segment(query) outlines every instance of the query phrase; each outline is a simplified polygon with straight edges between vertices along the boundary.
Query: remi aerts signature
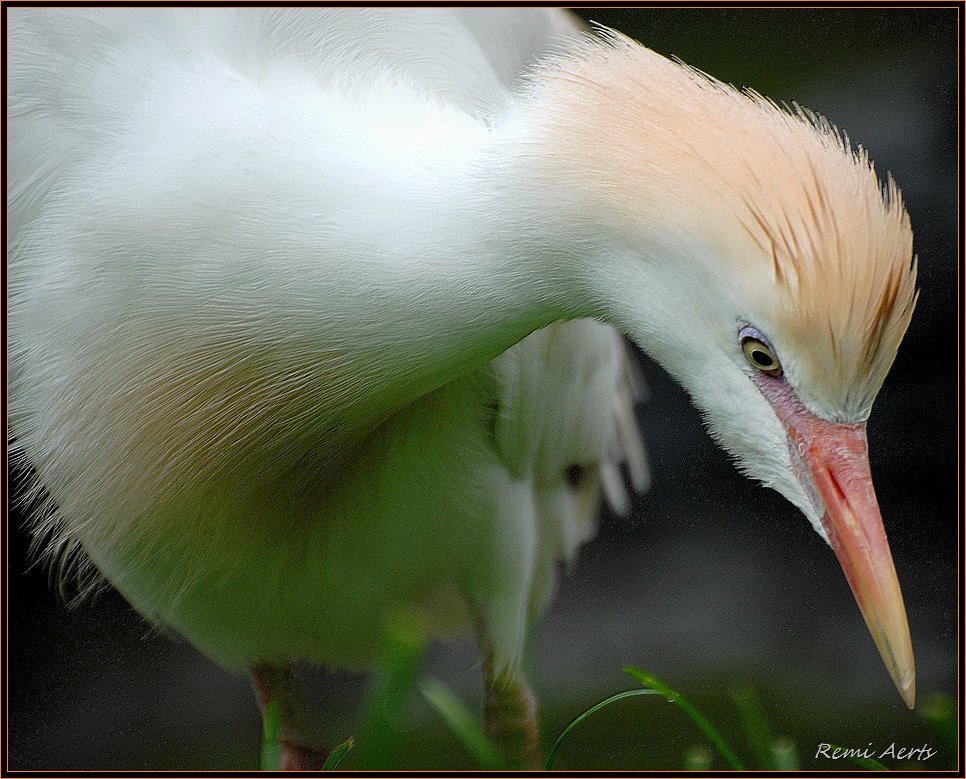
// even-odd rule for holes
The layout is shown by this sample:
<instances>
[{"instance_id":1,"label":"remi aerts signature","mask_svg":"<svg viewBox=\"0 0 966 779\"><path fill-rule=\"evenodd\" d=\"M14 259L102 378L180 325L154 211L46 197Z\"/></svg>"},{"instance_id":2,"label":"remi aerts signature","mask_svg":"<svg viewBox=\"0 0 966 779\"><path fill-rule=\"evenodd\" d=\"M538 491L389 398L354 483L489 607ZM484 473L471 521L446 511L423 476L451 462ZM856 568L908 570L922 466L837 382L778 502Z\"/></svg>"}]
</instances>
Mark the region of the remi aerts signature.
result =
<instances>
[{"instance_id":1,"label":"remi aerts signature","mask_svg":"<svg viewBox=\"0 0 966 779\"><path fill-rule=\"evenodd\" d=\"M925 761L936 755L936 751L925 744L913 747L901 746L894 742L883 748L876 748L870 741L866 747L855 747L843 748L824 742L819 742L814 758L822 758L837 760L857 758L862 759L874 759L878 761L888 758L895 760L910 760Z\"/></svg>"}]
</instances>

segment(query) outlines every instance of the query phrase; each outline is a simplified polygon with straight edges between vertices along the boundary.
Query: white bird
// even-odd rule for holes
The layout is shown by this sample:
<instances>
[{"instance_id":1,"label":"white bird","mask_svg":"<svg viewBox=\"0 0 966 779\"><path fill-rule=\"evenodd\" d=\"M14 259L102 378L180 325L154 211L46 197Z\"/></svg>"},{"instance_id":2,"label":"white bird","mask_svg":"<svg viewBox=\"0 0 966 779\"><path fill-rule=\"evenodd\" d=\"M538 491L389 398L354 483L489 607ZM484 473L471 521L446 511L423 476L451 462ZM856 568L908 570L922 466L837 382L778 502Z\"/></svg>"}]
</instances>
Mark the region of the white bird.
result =
<instances>
[{"instance_id":1,"label":"white bird","mask_svg":"<svg viewBox=\"0 0 966 779\"><path fill-rule=\"evenodd\" d=\"M283 763L311 767L324 751L301 731L291 660L354 668L372 663L381 628L401 613L416 613L438 634L472 624L487 662L487 725L513 762L531 762L537 752L536 712L520 666L526 628L551 597L558 560L569 560L592 533L600 486L622 506L618 464L627 459L637 490L647 479L619 331L624 332L686 388L714 436L748 475L784 494L833 547L893 680L909 707L914 701L914 663L904 607L871 481L864 425L914 309L916 273L909 222L894 182L880 183L866 156L814 113L782 110L755 93L742 93L607 30L584 35L563 11L540 9L10 9L9 14L9 410L14 452L37 473L35 490L48 496L33 525L53 558L90 561L148 620L178 631L224 667L251 670L261 701L282 704Z\"/></svg>"}]
</instances>

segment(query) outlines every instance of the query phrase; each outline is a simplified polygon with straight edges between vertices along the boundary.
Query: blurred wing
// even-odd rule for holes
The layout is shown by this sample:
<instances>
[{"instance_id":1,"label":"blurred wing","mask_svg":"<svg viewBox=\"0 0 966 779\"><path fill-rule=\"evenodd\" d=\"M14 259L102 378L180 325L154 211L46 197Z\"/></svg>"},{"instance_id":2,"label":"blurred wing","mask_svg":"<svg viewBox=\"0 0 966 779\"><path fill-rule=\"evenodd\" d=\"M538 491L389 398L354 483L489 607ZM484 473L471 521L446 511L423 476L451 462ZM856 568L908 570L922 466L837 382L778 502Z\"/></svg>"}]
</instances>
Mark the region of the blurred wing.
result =
<instances>
[{"instance_id":1,"label":"blurred wing","mask_svg":"<svg viewBox=\"0 0 966 779\"><path fill-rule=\"evenodd\" d=\"M616 513L627 513L630 503L621 465L626 463L631 491L642 492L650 481L647 457L635 418L635 407L646 388L621 336L614 329L591 319L557 323L537 331L492 362L499 375L501 388L495 425L495 447L513 477L532 481L541 524L541 543L550 543L557 559L570 559L578 547L595 533L602 494Z\"/></svg>"}]
</instances>

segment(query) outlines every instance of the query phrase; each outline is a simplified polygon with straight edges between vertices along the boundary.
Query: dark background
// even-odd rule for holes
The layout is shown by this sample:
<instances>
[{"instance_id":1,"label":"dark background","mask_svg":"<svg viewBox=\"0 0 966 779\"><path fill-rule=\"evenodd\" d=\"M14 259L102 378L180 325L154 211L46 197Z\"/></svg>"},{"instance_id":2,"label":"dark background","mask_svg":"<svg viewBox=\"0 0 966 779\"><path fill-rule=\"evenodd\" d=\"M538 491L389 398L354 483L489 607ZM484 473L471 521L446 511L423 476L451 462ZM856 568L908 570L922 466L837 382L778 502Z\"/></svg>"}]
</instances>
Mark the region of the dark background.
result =
<instances>
[{"instance_id":1,"label":"dark background","mask_svg":"<svg viewBox=\"0 0 966 779\"><path fill-rule=\"evenodd\" d=\"M776 100L796 101L823 113L869 149L879 171L891 170L903 190L915 230L922 293L916 315L868 424L873 473L907 607L918 667L919 713L906 711L884 668L831 551L789 503L740 477L707 437L683 393L655 364L643 360L654 397L639 411L654 470L654 486L628 519L605 517L599 538L584 549L533 641L533 674L550 732L604 695L634 686L619 669L630 662L656 673L703 706L727 730L735 728L727 690L738 680L757 688L776 732L794 738L803 768L838 768L813 759L819 740L850 746L929 743L941 753L920 768L951 767L954 756L920 714L932 695L957 696L958 505L957 500L957 134L957 35L960 23L956 9L912 9L600 9L580 12L738 86L751 86ZM69 613L49 590L46 572L30 566L21 517L12 508L9 525L9 767L21 769L140 768L251 768L257 764L259 721L246 679L230 676L179 640L157 635L112 591ZM686 746L701 741L700 734L670 706L649 702L614 706L614 715L577 733L558 767L681 767ZM310 683L335 742L352 734L366 678L352 673L313 674ZM471 644L449 644L430 650L425 671L440 678L471 704L479 701L480 663ZM416 700L412 715L412 764L429 767L466 759L425 706ZM421 743L432 731L437 747Z\"/></svg>"}]
</instances>

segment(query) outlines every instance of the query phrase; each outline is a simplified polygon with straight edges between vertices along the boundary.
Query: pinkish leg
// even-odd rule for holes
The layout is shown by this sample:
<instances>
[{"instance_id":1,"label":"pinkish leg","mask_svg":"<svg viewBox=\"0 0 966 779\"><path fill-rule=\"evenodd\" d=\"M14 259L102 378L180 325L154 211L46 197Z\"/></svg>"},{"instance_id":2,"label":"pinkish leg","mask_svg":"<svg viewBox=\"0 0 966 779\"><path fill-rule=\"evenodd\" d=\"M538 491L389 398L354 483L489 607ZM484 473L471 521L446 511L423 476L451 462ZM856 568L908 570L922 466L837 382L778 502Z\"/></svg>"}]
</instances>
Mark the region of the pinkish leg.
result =
<instances>
[{"instance_id":1,"label":"pinkish leg","mask_svg":"<svg viewBox=\"0 0 966 779\"><path fill-rule=\"evenodd\" d=\"M304 701L300 685L290 665L281 666L263 665L250 668L250 675L263 717L270 704L277 703L279 714L278 736L280 752L279 766L281 770L320 770L324 765L329 751L314 743L309 713Z\"/></svg>"},{"instance_id":2,"label":"pinkish leg","mask_svg":"<svg viewBox=\"0 0 966 779\"><path fill-rule=\"evenodd\" d=\"M486 662L484 717L485 730L500 748L511 769L539 769L542 764L536 699L525 679L518 673L506 673L496 676L493 667L492 655L488 655Z\"/></svg>"}]
</instances>

